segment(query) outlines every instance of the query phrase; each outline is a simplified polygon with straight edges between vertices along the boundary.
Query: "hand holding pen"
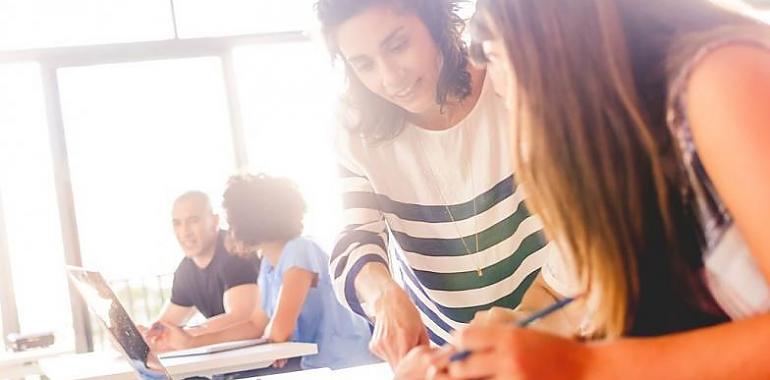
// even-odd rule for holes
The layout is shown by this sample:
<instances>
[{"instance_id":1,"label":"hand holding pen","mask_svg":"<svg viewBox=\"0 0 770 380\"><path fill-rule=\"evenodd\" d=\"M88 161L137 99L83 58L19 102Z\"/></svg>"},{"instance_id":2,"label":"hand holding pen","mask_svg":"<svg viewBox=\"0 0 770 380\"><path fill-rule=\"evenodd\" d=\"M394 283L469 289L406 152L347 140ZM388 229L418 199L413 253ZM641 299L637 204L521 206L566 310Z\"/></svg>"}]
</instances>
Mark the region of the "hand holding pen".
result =
<instances>
[{"instance_id":1,"label":"hand holding pen","mask_svg":"<svg viewBox=\"0 0 770 380\"><path fill-rule=\"evenodd\" d=\"M530 379L551 378L563 378L563 373L572 373L573 368L568 368L581 361L566 360L573 357L578 357L586 352L584 345L574 340L531 329L522 328L570 304L575 298L565 298L515 323L473 323L455 334L454 344L465 351L455 352L449 345L435 352L430 360L431 366L426 375L428 379L438 380L453 379L504 378Z\"/></svg>"},{"instance_id":2,"label":"hand holding pen","mask_svg":"<svg viewBox=\"0 0 770 380\"><path fill-rule=\"evenodd\" d=\"M549 315L552 313L561 309L568 305L575 300L575 297L568 297L560 300L549 306L534 313L528 317L516 323L518 327L525 328L536 321ZM450 357L450 361L460 361L465 359L473 352L466 350L465 351L461 351L454 354Z\"/></svg>"}]
</instances>

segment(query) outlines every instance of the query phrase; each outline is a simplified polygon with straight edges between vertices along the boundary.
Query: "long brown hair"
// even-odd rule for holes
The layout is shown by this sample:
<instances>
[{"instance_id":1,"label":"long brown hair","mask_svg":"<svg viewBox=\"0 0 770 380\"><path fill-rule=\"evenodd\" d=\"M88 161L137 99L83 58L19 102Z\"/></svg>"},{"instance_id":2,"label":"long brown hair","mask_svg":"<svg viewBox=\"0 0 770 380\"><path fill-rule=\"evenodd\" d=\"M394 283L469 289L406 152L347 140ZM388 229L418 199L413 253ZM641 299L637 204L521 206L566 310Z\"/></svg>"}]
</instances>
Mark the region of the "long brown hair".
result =
<instances>
[{"instance_id":1,"label":"long brown hair","mask_svg":"<svg viewBox=\"0 0 770 380\"><path fill-rule=\"evenodd\" d=\"M560 248L570 254L578 279L597 307L592 319L597 333L605 336L632 335L654 335L712 324L725 320L725 315L714 301L701 278L703 232L678 150L665 124L666 75L664 60L676 35L704 30L741 19L700 0L583 0L479 0L475 30L482 39L493 30L504 40L516 76L518 121L514 141L515 162L518 178L528 190L528 203L542 217L547 234L558 241Z\"/></svg>"},{"instance_id":2,"label":"long brown hair","mask_svg":"<svg viewBox=\"0 0 770 380\"><path fill-rule=\"evenodd\" d=\"M468 68L469 61L466 45L461 36L466 22L458 15L458 0L318 0L315 6L328 49L333 58L342 58L335 39L336 28L344 22L370 7L383 4L416 14L428 29L442 56L443 63L436 89L436 103L443 106L450 100L462 100L471 94L471 78ZM347 112L343 117L343 122L350 131L361 135L370 141L381 141L390 139L398 135L405 125L407 112L368 90L360 81L350 66L345 62L347 89L343 98L343 102Z\"/></svg>"}]
</instances>

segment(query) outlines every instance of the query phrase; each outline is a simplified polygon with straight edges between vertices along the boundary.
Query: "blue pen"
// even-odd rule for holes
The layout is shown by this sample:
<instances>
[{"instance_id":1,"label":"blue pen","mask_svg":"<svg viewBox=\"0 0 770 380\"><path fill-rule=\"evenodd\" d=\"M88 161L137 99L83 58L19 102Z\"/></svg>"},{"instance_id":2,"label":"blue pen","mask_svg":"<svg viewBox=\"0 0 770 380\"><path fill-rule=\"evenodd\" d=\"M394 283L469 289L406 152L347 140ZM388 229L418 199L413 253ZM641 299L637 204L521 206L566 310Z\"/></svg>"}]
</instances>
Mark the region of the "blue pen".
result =
<instances>
[{"instance_id":1,"label":"blue pen","mask_svg":"<svg viewBox=\"0 0 770 380\"><path fill-rule=\"evenodd\" d=\"M527 318L522 320L516 324L520 327L526 327L532 323L566 306L576 299L576 297L567 297L541 310L534 313ZM450 362L461 361L467 358L471 353L471 351L465 350L466 351L461 351L454 354L450 357Z\"/></svg>"}]
</instances>

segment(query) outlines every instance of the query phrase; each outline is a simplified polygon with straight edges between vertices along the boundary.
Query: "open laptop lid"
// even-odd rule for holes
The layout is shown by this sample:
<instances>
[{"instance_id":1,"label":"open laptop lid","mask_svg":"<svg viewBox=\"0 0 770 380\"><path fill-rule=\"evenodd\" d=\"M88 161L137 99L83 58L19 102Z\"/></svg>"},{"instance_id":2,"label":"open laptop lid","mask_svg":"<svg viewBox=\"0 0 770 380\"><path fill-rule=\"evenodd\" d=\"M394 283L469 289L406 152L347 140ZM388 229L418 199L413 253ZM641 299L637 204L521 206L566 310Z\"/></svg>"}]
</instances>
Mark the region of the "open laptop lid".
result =
<instances>
[{"instance_id":1,"label":"open laptop lid","mask_svg":"<svg viewBox=\"0 0 770 380\"><path fill-rule=\"evenodd\" d=\"M141 380L171 380L172 378L146 343L141 334L110 287L99 272L89 271L79 267L67 266L67 272L70 279L78 290L88 307L107 331L137 374Z\"/></svg>"}]
</instances>

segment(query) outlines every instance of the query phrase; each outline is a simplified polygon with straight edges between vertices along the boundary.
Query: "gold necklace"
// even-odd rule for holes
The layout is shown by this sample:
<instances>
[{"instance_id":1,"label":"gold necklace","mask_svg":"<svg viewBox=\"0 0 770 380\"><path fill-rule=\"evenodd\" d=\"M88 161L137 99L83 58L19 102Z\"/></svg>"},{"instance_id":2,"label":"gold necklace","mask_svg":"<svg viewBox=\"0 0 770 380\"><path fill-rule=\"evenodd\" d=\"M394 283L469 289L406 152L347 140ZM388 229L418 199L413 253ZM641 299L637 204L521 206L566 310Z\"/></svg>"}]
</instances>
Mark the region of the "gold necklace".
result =
<instances>
[{"instance_id":1,"label":"gold necklace","mask_svg":"<svg viewBox=\"0 0 770 380\"><path fill-rule=\"evenodd\" d=\"M445 210L456 232L462 243L466 253L472 260L474 266L475 266L477 275L481 278L484 274L481 265L479 265L470 250L465 237L460 231L457 222L452 213L445 196L439 185L437 176L427 155L423 149L417 149L420 150L426 165L431 176L433 185L439 194ZM471 193L473 209L474 225L475 254L479 254L479 241L477 223L477 213L475 187L475 182L473 172L471 170ZM422 140L421 135L418 139ZM417 131L415 132L419 133L422 131Z\"/></svg>"},{"instance_id":2,"label":"gold necklace","mask_svg":"<svg viewBox=\"0 0 770 380\"><path fill-rule=\"evenodd\" d=\"M445 209L465 249L467 255L472 258L473 263L476 269L476 272L479 277L483 277L483 271L481 267L473 257L467 244L464 236L460 233L459 229L443 194L441 194ZM479 254L479 242L477 226L477 220L474 218L474 228L475 254ZM476 218L477 214L475 188L473 184L473 178L472 181L472 192L473 216ZM434 178L435 180L435 173Z\"/></svg>"}]
</instances>

